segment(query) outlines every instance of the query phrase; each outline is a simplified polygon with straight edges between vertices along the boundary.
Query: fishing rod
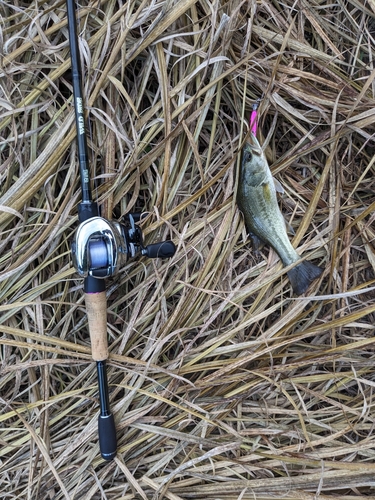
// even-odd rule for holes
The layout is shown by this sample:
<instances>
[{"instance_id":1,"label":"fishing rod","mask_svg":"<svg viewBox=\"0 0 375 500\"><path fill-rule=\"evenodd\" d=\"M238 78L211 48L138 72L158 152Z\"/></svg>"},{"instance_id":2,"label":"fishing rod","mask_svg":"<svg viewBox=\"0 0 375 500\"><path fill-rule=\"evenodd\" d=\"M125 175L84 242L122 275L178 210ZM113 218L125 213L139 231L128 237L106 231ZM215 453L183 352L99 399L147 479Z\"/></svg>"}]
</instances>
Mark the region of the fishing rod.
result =
<instances>
[{"instance_id":1,"label":"fishing rod","mask_svg":"<svg viewBox=\"0 0 375 500\"><path fill-rule=\"evenodd\" d=\"M101 217L98 204L92 200L88 149L87 144L85 111L77 30L76 9L75 0L66 0L72 76L73 95L77 136L78 159L82 198L78 208L79 225L76 231L71 247L73 264L80 276L84 278L84 293L92 353L92 360L96 360L100 409L98 421L99 446L103 459L112 460L117 454L117 441L114 417L110 409L106 362L109 356L107 334L107 307L105 279L114 275L127 260L140 254L152 258L168 258L173 256L176 250L173 241L164 241L144 246L142 231L138 224L143 214L128 214L120 221L110 221Z\"/></svg>"}]
</instances>

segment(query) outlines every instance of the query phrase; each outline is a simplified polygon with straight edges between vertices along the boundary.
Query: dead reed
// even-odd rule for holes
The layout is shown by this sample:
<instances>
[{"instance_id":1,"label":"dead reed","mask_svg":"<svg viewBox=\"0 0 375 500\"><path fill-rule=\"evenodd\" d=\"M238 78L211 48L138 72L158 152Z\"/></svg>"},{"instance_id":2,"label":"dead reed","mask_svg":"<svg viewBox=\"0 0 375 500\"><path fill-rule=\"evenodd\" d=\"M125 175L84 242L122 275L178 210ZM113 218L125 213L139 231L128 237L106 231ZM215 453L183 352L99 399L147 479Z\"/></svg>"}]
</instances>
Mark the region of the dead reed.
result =
<instances>
[{"instance_id":1,"label":"dead reed","mask_svg":"<svg viewBox=\"0 0 375 500\"><path fill-rule=\"evenodd\" d=\"M170 499L233 500L375 498L374 370L375 280L374 219L375 1L341 0L328 4L320 0L250 1L165 0L161 1L84 0L78 9L90 124L90 152L96 195L105 217L119 217L132 209L151 213L143 225L149 241L172 237L179 252L169 262L131 261L108 286L111 402L118 423L119 455L113 463L99 459L96 424L98 406L95 369L91 361L81 282L71 266L69 244L77 224L76 208L80 196L75 149L65 5L63 0L1 2L0 179L0 314L1 374L0 482L3 499ZM326 269L304 298L295 298L275 252L266 247L259 256L252 252L234 196L237 165L253 101L262 96L260 129L272 170L286 190L279 204L295 231L294 245Z\"/></svg>"}]
</instances>

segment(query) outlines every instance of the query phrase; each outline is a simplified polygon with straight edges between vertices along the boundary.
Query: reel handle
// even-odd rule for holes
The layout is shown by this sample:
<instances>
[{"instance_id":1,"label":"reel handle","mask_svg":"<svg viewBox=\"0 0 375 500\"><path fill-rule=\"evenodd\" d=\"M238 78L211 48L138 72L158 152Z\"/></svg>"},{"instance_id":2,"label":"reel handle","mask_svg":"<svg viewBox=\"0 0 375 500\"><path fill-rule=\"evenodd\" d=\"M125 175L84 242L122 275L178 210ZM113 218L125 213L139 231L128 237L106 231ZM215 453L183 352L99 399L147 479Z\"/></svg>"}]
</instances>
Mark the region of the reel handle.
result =
<instances>
[{"instance_id":1,"label":"reel handle","mask_svg":"<svg viewBox=\"0 0 375 500\"><path fill-rule=\"evenodd\" d=\"M166 241L160 242L148 245L142 249L142 255L146 255L150 258L160 258L164 259L173 257L176 251L175 245L172 241L168 240Z\"/></svg>"}]
</instances>

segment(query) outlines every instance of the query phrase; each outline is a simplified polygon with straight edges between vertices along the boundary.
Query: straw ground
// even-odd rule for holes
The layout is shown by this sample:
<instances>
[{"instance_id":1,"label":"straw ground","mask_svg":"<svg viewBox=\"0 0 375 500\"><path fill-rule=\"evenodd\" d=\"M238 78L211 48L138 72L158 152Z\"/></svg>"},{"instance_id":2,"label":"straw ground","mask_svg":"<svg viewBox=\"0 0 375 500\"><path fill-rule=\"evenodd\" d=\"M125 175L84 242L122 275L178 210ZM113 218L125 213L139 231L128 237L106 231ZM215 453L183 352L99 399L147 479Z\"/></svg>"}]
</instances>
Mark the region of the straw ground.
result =
<instances>
[{"instance_id":1,"label":"straw ground","mask_svg":"<svg viewBox=\"0 0 375 500\"><path fill-rule=\"evenodd\" d=\"M89 145L95 195L105 216L118 218L132 210L149 212L143 226L148 242L171 237L179 249L169 262L142 260L130 261L108 285L109 382L118 431L119 453L115 461L106 464L99 457L96 428L98 405L95 370L90 353L81 281L72 268L69 245L76 226L79 192L64 0L1 2L0 229L1 421L0 480L2 496L7 499L212 499L216 500L374 498L374 372L375 277L374 224L374 68L375 2L343 0L327 4L318 0L248 1L165 0L161 1L84 0L77 9L90 130ZM325 269L303 298L295 297L277 255L269 247L253 253L235 199L236 175L252 103L261 96L259 135L274 174L285 188L279 204L294 232L294 247Z\"/></svg>"}]
</instances>

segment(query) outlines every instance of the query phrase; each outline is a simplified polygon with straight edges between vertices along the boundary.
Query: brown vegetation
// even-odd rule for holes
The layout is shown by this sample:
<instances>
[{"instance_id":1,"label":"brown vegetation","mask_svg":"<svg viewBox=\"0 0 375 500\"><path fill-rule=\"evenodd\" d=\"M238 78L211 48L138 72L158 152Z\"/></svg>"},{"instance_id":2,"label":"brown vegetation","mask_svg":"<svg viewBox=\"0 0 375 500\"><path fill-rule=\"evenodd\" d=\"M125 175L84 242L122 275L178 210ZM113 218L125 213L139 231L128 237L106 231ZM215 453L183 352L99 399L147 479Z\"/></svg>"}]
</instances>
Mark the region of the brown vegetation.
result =
<instances>
[{"instance_id":1,"label":"brown vegetation","mask_svg":"<svg viewBox=\"0 0 375 500\"><path fill-rule=\"evenodd\" d=\"M90 153L95 195L105 217L118 217L134 209L151 213L143 225L148 242L171 237L179 248L174 258L166 262L143 259L128 263L108 285L108 328L111 355L108 374L119 439L119 457L105 464L98 453L96 372L91 359L81 281L72 269L69 244L77 224L76 208L80 198L71 92L65 3L61 0L0 2L1 53L0 106L0 249L0 342L1 346L0 481L3 499L192 499L233 500L375 498L374 373L375 278L374 221L374 74L375 2L359 0L234 1L178 0L155 1L85 0L79 7L80 41L90 122ZM252 251L235 200L236 172L252 103L261 96L259 132L273 172L286 190L279 203L294 231L293 244L325 270L303 298L293 297L288 279L275 253L267 247L258 256Z\"/></svg>"}]
</instances>

